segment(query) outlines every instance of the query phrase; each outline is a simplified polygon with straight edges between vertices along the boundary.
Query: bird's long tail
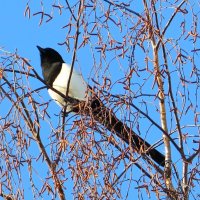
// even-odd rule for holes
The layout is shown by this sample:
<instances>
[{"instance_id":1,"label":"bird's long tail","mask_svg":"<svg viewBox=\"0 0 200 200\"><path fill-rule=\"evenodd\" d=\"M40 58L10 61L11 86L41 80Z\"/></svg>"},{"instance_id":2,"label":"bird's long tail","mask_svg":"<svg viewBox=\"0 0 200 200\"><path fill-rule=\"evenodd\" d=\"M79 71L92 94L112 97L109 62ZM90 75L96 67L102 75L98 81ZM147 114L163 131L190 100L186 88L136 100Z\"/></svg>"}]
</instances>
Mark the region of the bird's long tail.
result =
<instances>
[{"instance_id":1,"label":"bird's long tail","mask_svg":"<svg viewBox=\"0 0 200 200\"><path fill-rule=\"evenodd\" d=\"M151 147L149 143L145 141L131 129L126 125L119 120L111 110L105 107L98 99L96 104L100 104L98 106L94 105L94 101L93 100L92 110L93 118L104 126L110 131L115 134L129 145L131 140L132 147L137 153L141 154L145 154L149 156L158 164L162 166L164 166L165 162L165 156L157 150L156 149ZM131 134L131 139L130 137Z\"/></svg>"},{"instance_id":2,"label":"bird's long tail","mask_svg":"<svg viewBox=\"0 0 200 200\"><path fill-rule=\"evenodd\" d=\"M138 154L150 156L156 163L164 167L165 161L165 156L157 150L154 148L152 148L150 144L144 140L131 129L126 125L118 119L112 111L112 110L104 106L102 102L96 97L92 101L90 106L84 103L86 102L81 102L75 106L74 107L73 112L80 113L81 111L83 115L92 115L93 118L98 122L104 126L110 131L115 134L129 145L131 144L131 146Z\"/></svg>"}]
</instances>

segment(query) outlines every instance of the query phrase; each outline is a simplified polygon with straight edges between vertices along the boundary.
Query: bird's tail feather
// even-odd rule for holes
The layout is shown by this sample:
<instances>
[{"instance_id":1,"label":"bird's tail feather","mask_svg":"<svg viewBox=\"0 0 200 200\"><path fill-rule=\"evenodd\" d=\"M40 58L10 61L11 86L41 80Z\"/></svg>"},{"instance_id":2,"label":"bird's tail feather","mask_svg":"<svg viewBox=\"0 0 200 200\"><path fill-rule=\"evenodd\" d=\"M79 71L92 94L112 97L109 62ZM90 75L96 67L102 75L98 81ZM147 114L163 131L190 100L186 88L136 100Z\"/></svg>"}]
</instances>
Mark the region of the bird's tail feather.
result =
<instances>
[{"instance_id":1,"label":"bird's tail feather","mask_svg":"<svg viewBox=\"0 0 200 200\"><path fill-rule=\"evenodd\" d=\"M132 148L138 152L136 153L149 155L156 163L162 166L164 166L165 162L165 156L157 150L155 148L151 148L151 145L147 142L145 141L138 135L126 125L119 120L111 110L102 105L102 102L100 106L92 106L93 115L96 121L97 121L103 125L110 131L115 134L124 141L128 144L132 143ZM131 137L130 139L130 135L131 133Z\"/></svg>"}]
</instances>

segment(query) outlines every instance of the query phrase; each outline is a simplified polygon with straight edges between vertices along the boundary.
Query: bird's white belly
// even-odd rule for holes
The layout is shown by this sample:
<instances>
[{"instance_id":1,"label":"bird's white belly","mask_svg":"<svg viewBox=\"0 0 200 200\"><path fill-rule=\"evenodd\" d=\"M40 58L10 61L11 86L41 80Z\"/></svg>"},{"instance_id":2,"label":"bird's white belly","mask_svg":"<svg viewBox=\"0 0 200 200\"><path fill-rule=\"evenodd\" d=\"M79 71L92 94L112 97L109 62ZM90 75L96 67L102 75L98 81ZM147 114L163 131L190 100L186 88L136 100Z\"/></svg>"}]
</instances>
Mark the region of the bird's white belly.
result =
<instances>
[{"instance_id":1,"label":"bird's white belly","mask_svg":"<svg viewBox=\"0 0 200 200\"><path fill-rule=\"evenodd\" d=\"M61 107L66 106L66 104L64 98L62 97L57 93L50 89L48 91L50 96L51 96L52 99L56 101L56 103L58 103ZM66 95L64 93L65 91L64 90L62 91L60 90L62 89L54 86L55 89L59 91L63 94Z\"/></svg>"},{"instance_id":2,"label":"bird's white belly","mask_svg":"<svg viewBox=\"0 0 200 200\"><path fill-rule=\"evenodd\" d=\"M68 95L69 97L82 101L86 100L88 95L90 96L90 93L88 93L88 89L87 85L80 74L79 74L74 70L70 81L70 85ZM53 88L54 88L60 92L64 95L66 95L67 86L70 72L71 68L69 65L63 63L61 71L55 80L53 84ZM66 106L67 111L70 111L72 107L69 102L66 102L66 99L65 99L55 92L50 89L48 91L51 98L55 100L58 105L62 107Z\"/></svg>"}]
</instances>

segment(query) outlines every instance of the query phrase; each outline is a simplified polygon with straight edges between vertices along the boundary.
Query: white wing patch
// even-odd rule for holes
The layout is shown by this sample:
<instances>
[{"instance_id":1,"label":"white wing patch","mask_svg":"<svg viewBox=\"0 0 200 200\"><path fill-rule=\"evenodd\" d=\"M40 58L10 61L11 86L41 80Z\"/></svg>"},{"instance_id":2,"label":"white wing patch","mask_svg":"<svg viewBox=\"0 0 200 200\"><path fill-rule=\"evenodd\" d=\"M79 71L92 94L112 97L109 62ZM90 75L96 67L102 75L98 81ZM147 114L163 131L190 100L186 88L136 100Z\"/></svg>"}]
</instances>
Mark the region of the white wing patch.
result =
<instances>
[{"instance_id":1,"label":"white wing patch","mask_svg":"<svg viewBox=\"0 0 200 200\"><path fill-rule=\"evenodd\" d=\"M88 94L88 87L81 74L77 73L75 69L73 69L72 78L71 76L69 91L68 96L82 101L87 99ZM55 80L53 84L53 87L57 90L61 92L62 94L66 95L67 86L69 78L71 67L71 66L65 63L63 63L62 66L62 68L59 74ZM60 105L58 106L64 107L62 106L67 106L67 111L70 111L71 109L71 108L70 104L65 102L65 101L60 95L53 91L49 89L48 91L50 96Z\"/></svg>"}]
</instances>

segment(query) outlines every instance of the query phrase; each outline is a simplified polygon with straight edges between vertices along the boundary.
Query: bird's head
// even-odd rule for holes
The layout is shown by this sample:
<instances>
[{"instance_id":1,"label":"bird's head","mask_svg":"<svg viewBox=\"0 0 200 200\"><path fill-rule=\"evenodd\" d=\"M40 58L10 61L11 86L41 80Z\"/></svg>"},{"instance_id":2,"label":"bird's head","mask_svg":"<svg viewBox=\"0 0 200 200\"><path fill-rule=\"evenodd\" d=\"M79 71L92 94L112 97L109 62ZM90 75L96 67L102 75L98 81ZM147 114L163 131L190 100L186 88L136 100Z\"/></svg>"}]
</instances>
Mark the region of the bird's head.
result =
<instances>
[{"instance_id":1,"label":"bird's head","mask_svg":"<svg viewBox=\"0 0 200 200\"><path fill-rule=\"evenodd\" d=\"M57 62L64 63L64 61L60 54L55 50L51 48L43 48L39 46L37 46L38 50L39 50L41 59L41 63L42 67L45 67L49 65L50 64L56 63Z\"/></svg>"}]
</instances>

